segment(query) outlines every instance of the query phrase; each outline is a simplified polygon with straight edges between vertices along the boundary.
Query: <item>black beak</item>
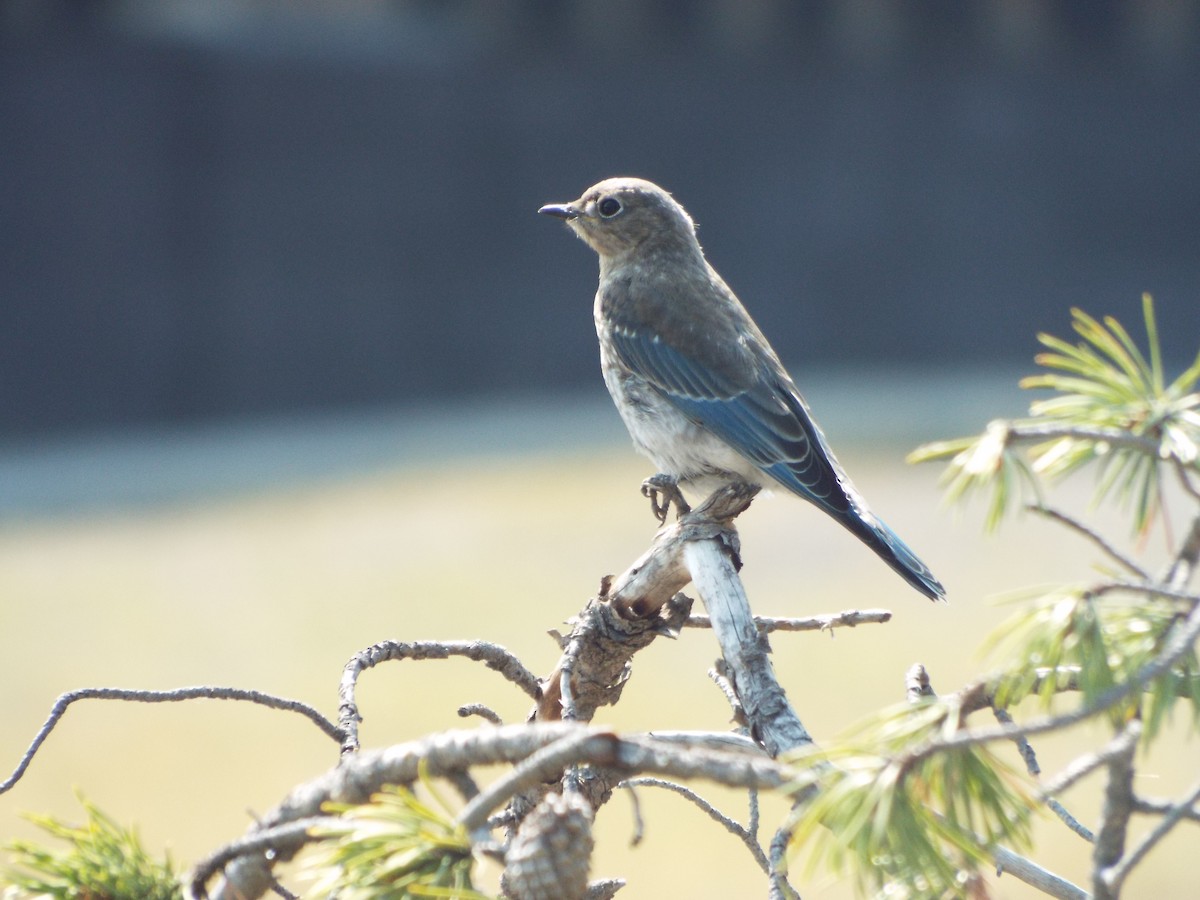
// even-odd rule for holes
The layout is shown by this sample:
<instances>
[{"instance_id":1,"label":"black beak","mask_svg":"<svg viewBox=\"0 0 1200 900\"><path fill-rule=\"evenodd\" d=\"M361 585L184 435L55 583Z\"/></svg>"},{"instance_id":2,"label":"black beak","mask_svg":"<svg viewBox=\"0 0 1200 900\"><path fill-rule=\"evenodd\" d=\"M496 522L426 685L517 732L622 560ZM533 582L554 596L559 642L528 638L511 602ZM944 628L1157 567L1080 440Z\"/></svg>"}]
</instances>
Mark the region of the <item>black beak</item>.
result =
<instances>
[{"instance_id":1,"label":"black beak","mask_svg":"<svg viewBox=\"0 0 1200 900\"><path fill-rule=\"evenodd\" d=\"M577 218L580 214L578 210L571 204L552 204L541 207L538 211L539 214L547 215L567 220L571 220Z\"/></svg>"}]
</instances>

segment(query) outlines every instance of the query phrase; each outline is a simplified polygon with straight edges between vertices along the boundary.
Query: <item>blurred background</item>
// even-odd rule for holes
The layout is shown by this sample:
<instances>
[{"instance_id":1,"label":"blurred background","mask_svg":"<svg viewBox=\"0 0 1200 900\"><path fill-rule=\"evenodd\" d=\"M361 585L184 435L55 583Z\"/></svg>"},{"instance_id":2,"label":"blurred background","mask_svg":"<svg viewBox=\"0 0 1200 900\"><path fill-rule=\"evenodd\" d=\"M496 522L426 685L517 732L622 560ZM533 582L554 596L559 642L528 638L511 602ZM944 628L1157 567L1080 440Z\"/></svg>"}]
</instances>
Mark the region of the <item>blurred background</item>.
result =
<instances>
[{"instance_id":1,"label":"blurred background","mask_svg":"<svg viewBox=\"0 0 1200 900\"><path fill-rule=\"evenodd\" d=\"M653 532L637 486L650 468L633 454L600 383L591 313L595 256L536 210L616 173L649 177L673 191L695 217L709 257L743 299L792 370L860 489L948 584L952 605L932 608L817 513L789 500L763 499L744 520L748 585L757 609L778 616L882 605L897 611L893 624L839 635L777 638L777 664L805 721L820 738L903 696L903 669L921 659L947 691L981 670L971 649L1004 613L986 598L1036 581L1085 577L1091 551L1042 523L1024 522L991 538L939 507L936 468L904 469L907 449L1023 410L1015 377L1030 369L1036 331L1067 334L1070 306L1116 316L1140 336L1140 293L1154 294L1169 363L1189 360L1200 335L1200 2L787 2L783 0L393 0L70 0L7 0L0 17L0 770L14 765L58 692L89 685L166 688L196 683L234 684L303 698L334 714L339 667L356 649L383 638L482 638L503 642L544 673L557 653L544 633L578 610L603 575L631 564ZM313 730L276 713L209 703L170 708L93 705L72 710L22 783L0 799L0 840L32 834L20 810L75 814L74 786L186 863L241 832L249 819L335 759ZM598 875L628 875L627 897L662 896L663 861L687 858L685 896L736 896L761 884L732 840L670 798L647 798L648 844L630 851L627 809L606 810ZM364 682L365 744L378 746L455 725L454 706L481 699L519 722L527 705L467 663L370 673ZM693 633L645 653L614 723L620 727L723 727L729 716L703 674L716 652L708 635ZM1087 848L1054 843L1044 859L1084 878ZM1180 895L1169 859L1146 875L1139 892ZM1189 749L1161 761L1146 792L1167 794ZM805 896L847 897L846 888L817 873ZM1086 483L1063 501L1087 512ZM1194 856L1194 834L1166 846ZM1002 878L998 896L1026 896Z\"/></svg>"}]
</instances>

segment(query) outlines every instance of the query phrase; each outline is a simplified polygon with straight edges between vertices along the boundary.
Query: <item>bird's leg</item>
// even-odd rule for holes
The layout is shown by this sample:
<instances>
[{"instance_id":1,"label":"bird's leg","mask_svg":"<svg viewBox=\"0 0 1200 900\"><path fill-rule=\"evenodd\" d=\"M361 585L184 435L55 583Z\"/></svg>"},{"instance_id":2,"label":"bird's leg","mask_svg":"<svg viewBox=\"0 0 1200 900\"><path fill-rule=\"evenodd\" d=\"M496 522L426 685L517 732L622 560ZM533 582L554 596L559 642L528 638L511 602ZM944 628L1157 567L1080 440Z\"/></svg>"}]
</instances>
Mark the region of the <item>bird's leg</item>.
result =
<instances>
[{"instance_id":1,"label":"bird's leg","mask_svg":"<svg viewBox=\"0 0 1200 900\"><path fill-rule=\"evenodd\" d=\"M660 524L664 524L672 504L676 506L677 519L692 510L683 496L676 477L659 473L644 480L641 487L642 494L650 500L652 512Z\"/></svg>"}]
</instances>

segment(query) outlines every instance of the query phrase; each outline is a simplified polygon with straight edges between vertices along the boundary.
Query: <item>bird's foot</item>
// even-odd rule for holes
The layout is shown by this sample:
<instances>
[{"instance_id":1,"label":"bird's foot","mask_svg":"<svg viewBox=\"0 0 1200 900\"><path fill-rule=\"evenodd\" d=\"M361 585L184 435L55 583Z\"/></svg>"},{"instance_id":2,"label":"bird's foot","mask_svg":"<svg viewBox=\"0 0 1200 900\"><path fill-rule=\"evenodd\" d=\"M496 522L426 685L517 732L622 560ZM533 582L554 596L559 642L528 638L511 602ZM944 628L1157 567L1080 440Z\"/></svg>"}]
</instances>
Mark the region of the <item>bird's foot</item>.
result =
<instances>
[{"instance_id":1,"label":"bird's foot","mask_svg":"<svg viewBox=\"0 0 1200 900\"><path fill-rule=\"evenodd\" d=\"M683 496L678 484L678 478L660 473L643 480L641 487L642 494L650 500L652 512L660 524L665 524L671 505L675 506L677 520L692 509Z\"/></svg>"}]
</instances>

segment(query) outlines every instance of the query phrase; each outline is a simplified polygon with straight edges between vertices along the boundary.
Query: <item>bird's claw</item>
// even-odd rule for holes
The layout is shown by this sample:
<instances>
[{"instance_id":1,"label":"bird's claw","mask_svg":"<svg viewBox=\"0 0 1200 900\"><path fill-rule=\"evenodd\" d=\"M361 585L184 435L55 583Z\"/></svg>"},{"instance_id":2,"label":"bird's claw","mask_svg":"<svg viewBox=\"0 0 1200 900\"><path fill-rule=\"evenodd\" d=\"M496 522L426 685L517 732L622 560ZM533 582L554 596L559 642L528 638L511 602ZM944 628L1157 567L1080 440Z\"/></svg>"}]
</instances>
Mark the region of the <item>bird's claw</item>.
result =
<instances>
[{"instance_id":1,"label":"bird's claw","mask_svg":"<svg viewBox=\"0 0 1200 900\"><path fill-rule=\"evenodd\" d=\"M641 486L641 493L650 500L652 512L661 525L665 523L672 504L676 507L677 519L692 510L683 496L676 478L665 474L657 474L644 480Z\"/></svg>"}]
</instances>

